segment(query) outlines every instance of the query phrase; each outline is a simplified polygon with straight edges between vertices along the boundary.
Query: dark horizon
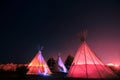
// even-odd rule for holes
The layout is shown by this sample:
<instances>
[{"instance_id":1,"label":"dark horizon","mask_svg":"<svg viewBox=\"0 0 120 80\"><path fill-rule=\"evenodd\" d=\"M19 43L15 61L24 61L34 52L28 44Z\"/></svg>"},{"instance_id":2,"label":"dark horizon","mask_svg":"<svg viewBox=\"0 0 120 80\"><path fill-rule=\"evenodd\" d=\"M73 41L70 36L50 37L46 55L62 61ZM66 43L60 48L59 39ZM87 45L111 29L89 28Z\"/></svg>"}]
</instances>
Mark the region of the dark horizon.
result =
<instances>
[{"instance_id":1,"label":"dark horizon","mask_svg":"<svg viewBox=\"0 0 120 80\"><path fill-rule=\"evenodd\" d=\"M46 61L47 61L49 57L53 57L56 59L60 51L63 62L69 54L74 55L80 44L80 40L77 36L77 35L81 30L86 29L87 29L88 33L87 39L86 40L89 46L104 63L113 63L120 64L120 57L119 59L120 53L120 1L118 0L112 0L106 1L102 0L98 1L94 0L91 1L87 0L74 1L70 0L65 1L63 0L59 1L55 0L51 1L47 0L42 1L36 0L32 1L32 0L27 1L21 0L20 1L14 0L10 1L4 0L5 1L1 1L0 6L1 13L0 14L0 25L1 29L0 33L1 37L0 44L0 63L29 63L31 60L36 54L38 50L38 46L44 46L43 53L43 55Z\"/></svg>"}]
</instances>

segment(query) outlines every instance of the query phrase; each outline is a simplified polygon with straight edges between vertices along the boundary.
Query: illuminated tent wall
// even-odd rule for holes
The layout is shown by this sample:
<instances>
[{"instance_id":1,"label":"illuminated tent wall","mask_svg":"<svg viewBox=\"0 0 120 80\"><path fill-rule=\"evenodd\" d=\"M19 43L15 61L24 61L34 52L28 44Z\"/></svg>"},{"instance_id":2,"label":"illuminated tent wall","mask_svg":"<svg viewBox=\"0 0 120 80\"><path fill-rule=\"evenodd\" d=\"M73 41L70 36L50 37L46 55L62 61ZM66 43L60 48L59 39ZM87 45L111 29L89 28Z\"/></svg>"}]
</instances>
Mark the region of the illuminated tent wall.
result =
<instances>
[{"instance_id":1,"label":"illuminated tent wall","mask_svg":"<svg viewBox=\"0 0 120 80\"><path fill-rule=\"evenodd\" d=\"M27 73L28 74L43 74L44 75L51 74L51 72L43 57L41 53L41 51L39 51L35 57L33 59L28 66L29 70Z\"/></svg>"},{"instance_id":2,"label":"illuminated tent wall","mask_svg":"<svg viewBox=\"0 0 120 80\"><path fill-rule=\"evenodd\" d=\"M64 64L60 56L58 58L57 64L58 62L58 68L59 72L62 72L67 73L67 69Z\"/></svg>"},{"instance_id":3,"label":"illuminated tent wall","mask_svg":"<svg viewBox=\"0 0 120 80\"><path fill-rule=\"evenodd\" d=\"M91 52L91 50L85 41L83 41L79 49L78 49L74 59L70 68L67 76L69 77L78 78L107 78L116 77L116 75L110 70L112 69L110 69L105 65L101 61L94 53L92 50Z\"/></svg>"}]
</instances>

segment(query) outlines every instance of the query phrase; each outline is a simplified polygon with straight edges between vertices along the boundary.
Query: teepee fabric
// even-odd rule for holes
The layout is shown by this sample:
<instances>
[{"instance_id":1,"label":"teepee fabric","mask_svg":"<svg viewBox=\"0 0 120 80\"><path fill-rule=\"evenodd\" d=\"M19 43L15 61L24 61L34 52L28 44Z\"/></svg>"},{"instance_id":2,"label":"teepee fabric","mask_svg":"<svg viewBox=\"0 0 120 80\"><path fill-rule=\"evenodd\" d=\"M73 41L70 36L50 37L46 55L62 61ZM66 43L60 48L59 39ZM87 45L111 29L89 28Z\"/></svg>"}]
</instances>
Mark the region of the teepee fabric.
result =
<instances>
[{"instance_id":1,"label":"teepee fabric","mask_svg":"<svg viewBox=\"0 0 120 80\"><path fill-rule=\"evenodd\" d=\"M95 54L92 50L91 52L91 50L85 41L83 42L82 43L79 49L78 49L74 59L70 68L67 76L69 77L78 78L107 78L116 77L116 76L112 71L111 69L110 69L105 65L103 63Z\"/></svg>"},{"instance_id":2,"label":"teepee fabric","mask_svg":"<svg viewBox=\"0 0 120 80\"><path fill-rule=\"evenodd\" d=\"M58 68L59 72L62 72L67 73L67 69L64 64L60 56L58 58Z\"/></svg>"},{"instance_id":3,"label":"teepee fabric","mask_svg":"<svg viewBox=\"0 0 120 80\"><path fill-rule=\"evenodd\" d=\"M33 59L28 66L29 72L28 70L27 74L41 74L46 75L47 74L51 74L51 72L43 57L41 53L41 51L39 51Z\"/></svg>"}]
</instances>

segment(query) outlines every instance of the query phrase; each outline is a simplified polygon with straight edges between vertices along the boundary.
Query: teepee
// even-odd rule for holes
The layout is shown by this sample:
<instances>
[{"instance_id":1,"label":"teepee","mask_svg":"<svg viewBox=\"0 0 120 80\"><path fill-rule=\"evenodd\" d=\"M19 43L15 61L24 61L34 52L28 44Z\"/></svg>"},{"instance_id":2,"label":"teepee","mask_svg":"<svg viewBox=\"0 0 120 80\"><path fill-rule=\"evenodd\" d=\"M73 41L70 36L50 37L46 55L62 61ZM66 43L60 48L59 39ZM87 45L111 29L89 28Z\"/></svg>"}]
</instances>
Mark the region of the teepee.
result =
<instances>
[{"instance_id":1,"label":"teepee","mask_svg":"<svg viewBox=\"0 0 120 80\"><path fill-rule=\"evenodd\" d=\"M29 64L28 66L29 72L28 70L27 74L40 74L44 75L51 74L51 72L43 57L41 53L41 52L40 50Z\"/></svg>"},{"instance_id":2,"label":"teepee","mask_svg":"<svg viewBox=\"0 0 120 80\"><path fill-rule=\"evenodd\" d=\"M58 61L57 59L58 67L59 72L62 72L67 73L67 69L64 64L60 56L58 56Z\"/></svg>"},{"instance_id":3,"label":"teepee","mask_svg":"<svg viewBox=\"0 0 120 80\"><path fill-rule=\"evenodd\" d=\"M82 44L81 45L77 51L77 52L70 68L68 72L68 76L67 74L68 77L77 78L89 78L87 79L92 78L110 78L117 77L112 71L112 70L107 67L95 54L89 47L85 41L83 37L82 36L81 42L82 40Z\"/></svg>"}]
</instances>

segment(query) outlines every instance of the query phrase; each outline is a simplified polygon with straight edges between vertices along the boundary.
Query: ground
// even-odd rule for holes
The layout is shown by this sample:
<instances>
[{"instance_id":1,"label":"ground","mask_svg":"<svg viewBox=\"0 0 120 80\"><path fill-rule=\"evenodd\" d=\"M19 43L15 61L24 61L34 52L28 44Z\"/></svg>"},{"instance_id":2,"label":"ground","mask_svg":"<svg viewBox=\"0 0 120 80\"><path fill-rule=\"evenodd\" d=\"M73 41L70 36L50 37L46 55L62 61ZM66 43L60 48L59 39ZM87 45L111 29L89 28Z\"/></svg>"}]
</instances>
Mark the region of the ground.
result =
<instances>
[{"instance_id":1,"label":"ground","mask_svg":"<svg viewBox=\"0 0 120 80\"><path fill-rule=\"evenodd\" d=\"M80 79L70 78L66 77L66 74L60 73L56 73L58 74L46 75L48 76L34 75L20 75L12 74L0 75L0 80L102 80L100 79ZM120 80L120 78L118 79L101 79L104 80Z\"/></svg>"}]
</instances>

